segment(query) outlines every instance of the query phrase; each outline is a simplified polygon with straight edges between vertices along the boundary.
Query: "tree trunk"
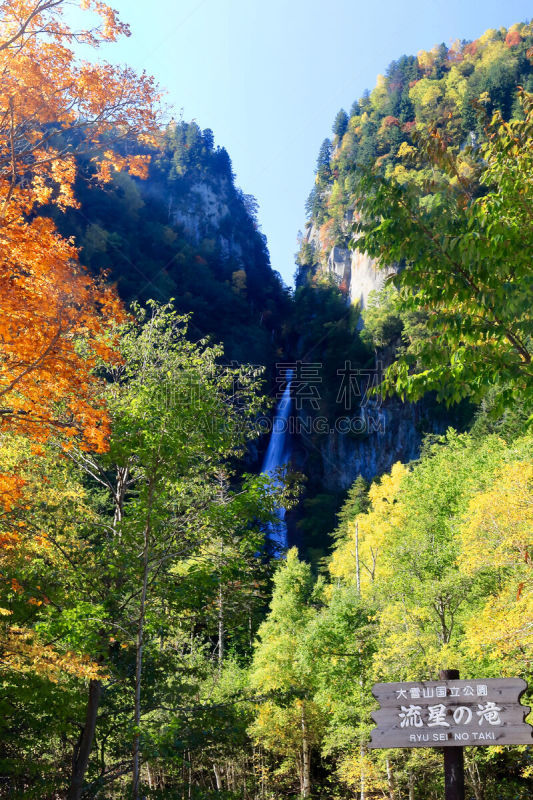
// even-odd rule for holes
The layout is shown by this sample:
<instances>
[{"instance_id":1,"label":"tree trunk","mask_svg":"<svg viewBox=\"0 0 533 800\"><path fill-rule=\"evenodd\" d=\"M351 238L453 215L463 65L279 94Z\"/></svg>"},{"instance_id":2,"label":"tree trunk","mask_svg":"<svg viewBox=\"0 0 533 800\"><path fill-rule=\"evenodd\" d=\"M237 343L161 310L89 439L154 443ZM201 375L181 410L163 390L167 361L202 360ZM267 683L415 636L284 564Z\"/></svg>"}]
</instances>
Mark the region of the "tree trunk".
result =
<instances>
[{"instance_id":1,"label":"tree trunk","mask_svg":"<svg viewBox=\"0 0 533 800\"><path fill-rule=\"evenodd\" d=\"M356 585L358 594L360 594L361 587L360 582L360 571L359 548L359 534L358 521L356 521L355 532L355 548L356 570Z\"/></svg>"},{"instance_id":2,"label":"tree trunk","mask_svg":"<svg viewBox=\"0 0 533 800\"><path fill-rule=\"evenodd\" d=\"M225 634L224 621L224 601L222 576L224 552L224 542L221 536L219 544L218 587L218 644L218 673L221 674L222 670L224 655L224 638ZM217 494L218 496L218 504L224 505L226 500L226 492L225 481L223 473L219 473L218 477L219 485Z\"/></svg>"},{"instance_id":3,"label":"tree trunk","mask_svg":"<svg viewBox=\"0 0 533 800\"><path fill-rule=\"evenodd\" d=\"M122 521L123 515L123 509L129 478L129 467L117 467L116 484L114 503L114 515L113 528L116 531Z\"/></svg>"},{"instance_id":4,"label":"tree trunk","mask_svg":"<svg viewBox=\"0 0 533 800\"><path fill-rule=\"evenodd\" d=\"M144 536L142 588L140 602L136 644L135 698L134 703L134 722L135 730L133 742L133 763L132 768L133 788L132 795L134 800L139 800L140 760L139 756L141 709L141 691L142 665L144 642L144 632L149 566L150 523L148 522L145 528Z\"/></svg>"},{"instance_id":5,"label":"tree trunk","mask_svg":"<svg viewBox=\"0 0 533 800\"><path fill-rule=\"evenodd\" d=\"M365 782L364 759L365 753L363 744L361 741L360 746L360 800L365 800Z\"/></svg>"},{"instance_id":6,"label":"tree trunk","mask_svg":"<svg viewBox=\"0 0 533 800\"><path fill-rule=\"evenodd\" d=\"M393 775L389 759L390 758L386 758L386 766L387 780L389 796L389 800L395 800Z\"/></svg>"},{"instance_id":7,"label":"tree trunk","mask_svg":"<svg viewBox=\"0 0 533 800\"><path fill-rule=\"evenodd\" d=\"M415 800L415 779L414 774L410 772L409 775L409 800Z\"/></svg>"},{"instance_id":8,"label":"tree trunk","mask_svg":"<svg viewBox=\"0 0 533 800\"><path fill-rule=\"evenodd\" d=\"M467 765L466 769L474 795L475 800L485 800L485 793L483 783L481 779L477 765L474 760Z\"/></svg>"},{"instance_id":9,"label":"tree trunk","mask_svg":"<svg viewBox=\"0 0 533 800\"><path fill-rule=\"evenodd\" d=\"M305 717L305 707L302 701L301 712L302 744L302 797L306 798L310 796L311 787L310 780L310 752L307 728Z\"/></svg>"},{"instance_id":10,"label":"tree trunk","mask_svg":"<svg viewBox=\"0 0 533 800\"><path fill-rule=\"evenodd\" d=\"M222 791L222 782L220 774L220 772L217 765L213 763L213 770L215 775L217 791Z\"/></svg>"},{"instance_id":11,"label":"tree trunk","mask_svg":"<svg viewBox=\"0 0 533 800\"><path fill-rule=\"evenodd\" d=\"M224 637L225 633L224 626L224 603L222 581L220 576L219 578L218 617L218 672L221 673L223 664L224 654Z\"/></svg>"},{"instance_id":12,"label":"tree trunk","mask_svg":"<svg viewBox=\"0 0 533 800\"><path fill-rule=\"evenodd\" d=\"M366 791L365 778L365 751L364 744L363 740L360 740L359 755L360 753L360 800L365 800ZM359 678L359 683L361 691L361 696L363 693L363 677L361 674ZM358 538L358 525L356 522L356 533ZM360 591L360 583L358 586L358 591Z\"/></svg>"},{"instance_id":13,"label":"tree trunk","mask_svg":"<svg viewBox=\"0 0 533 800\"><path fill-rule=\"evenodd\" d=\"M73 753L71 779L67 797L67 800L80 800L86 771L93 742L102 690L102 683L98 680L91 680L89 684L89 691L85 723Z\"/></svg>"}]
</instances>

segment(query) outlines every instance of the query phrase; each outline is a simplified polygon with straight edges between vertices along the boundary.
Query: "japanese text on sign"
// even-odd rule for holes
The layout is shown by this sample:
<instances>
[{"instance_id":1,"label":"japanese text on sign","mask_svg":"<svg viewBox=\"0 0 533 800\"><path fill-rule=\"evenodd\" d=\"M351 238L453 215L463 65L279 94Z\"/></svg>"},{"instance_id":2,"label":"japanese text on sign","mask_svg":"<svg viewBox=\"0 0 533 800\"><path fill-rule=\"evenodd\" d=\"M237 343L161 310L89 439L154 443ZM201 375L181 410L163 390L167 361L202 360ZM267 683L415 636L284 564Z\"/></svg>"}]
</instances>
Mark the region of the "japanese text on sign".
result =
<instances>
[{"instance_id":1,"label":"japanese text on sign","mask_svg":"<svg viewBox=\"0 0 533 800\"><path fill-rule=\"evenodd\" d=\"M372 714L377 726L373 732L370 747L399 747L454 746L468 744L533 744L532 728L524 721L529 709L520 704L520 697L527 687L524 680L511 678L467 681L454 680L435 682L376 684L373 690L374 696L380 701L380 709Z\"/></svg>"}]
</instances>

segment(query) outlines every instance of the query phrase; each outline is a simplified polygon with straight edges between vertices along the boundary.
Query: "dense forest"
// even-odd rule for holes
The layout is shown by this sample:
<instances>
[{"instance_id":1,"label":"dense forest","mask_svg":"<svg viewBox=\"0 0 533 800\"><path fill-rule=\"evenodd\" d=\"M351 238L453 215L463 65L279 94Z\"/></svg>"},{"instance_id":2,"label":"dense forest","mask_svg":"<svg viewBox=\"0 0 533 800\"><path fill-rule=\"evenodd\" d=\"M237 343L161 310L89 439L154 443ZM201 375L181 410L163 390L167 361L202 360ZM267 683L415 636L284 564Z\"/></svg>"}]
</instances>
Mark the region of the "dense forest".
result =
<instances>
[{"instance_id":1,"label":"dense forest","mask_svg":"<svg viewBox=\"0 0 533 800\"><path fill-rule=\"evenodd\" d=\"M332 125L333 138L324 139L318 155L314 185L307 202L309 221L319 227L320 251L315 254L317 263L331 245L345 243L350 234L348 222L354 210L354 196L357 192L357 177L362 167L377 166L385 176L393 176L400 181L423 181L427 176L423 169L406 162L413 145L413 134L433 125L449 143L459 149L478 145L485 137L486 120L498 109L505 120L522 116L517 90L519 86L528 91L533 91L533 72L531 62L531 49L533 45L533 29L531 24L519 23L509 29L489 30L473 42L457 41L451 47L441 44L428 51L420 51L417 56L403 56L390 64L384 75L378 76L376 87L353 103L349 114L341 108ZM309 248L304 246L298 260L301 268L313 263Z\"/></svg>"},{"instance_id":2,"label":"dense forest","mask_svg":"<svg viewBox=\"0 0 533 800\"><path fill-rule=\"evenodd\" d=\"M62 13L63 0L1 0L0 191L0 289L3 313L0 334L0 797L48 800L147 798L270 800L293 797L434 800L443 797L442 754L435 748L369 750L375 682L434 679L442 668L457 668L465 678L532 677L533 620L532 247L533 32L530 23L487 32L478 39L398 59L374 89L335 118L333 140L322 145L292 295L272 268L255 201L236 187L229 154L214 143L213 133L183 119L162 125L158 91L151 79L130 69L78 60L73 42L97 46L129 33L114 11L99 1L81 4L97 14L94 27L75 31ZM265 427L274 409L275 363L322 363L320 398L312 416L335 422L356 419L362 407L339 409L339 373L348 363L365 372L383 362L380 384L364 389L374 406L388 402L388 419L416 408L416 457L377 468L385 439L356 432L347 437L371 462L344 491L329 494L311 460L297 459L274 475L259 472ZM468 800L527 800L533 791L532 747L465 747ZM345 286L327 268L332 247L351 247L387 268L388 280L363 308L350 303ZM282 507L295 514L294 547L277 557L268 533Z\"/></svg>"},{"instance_id":3,"label":"dense forest","mask_svg":"<svg viewBox=\"0 0 533 800\"><path fill-rule=\"evenodd\" d=\"M331 429L345 409L336 401L343 364L349 363L361 373L390 367L378 399L391 435L377 442L371 428L356 427L351 444L336 436L334 448L346 465L351 457L357 464L338 469L331 463L331 435L315 434L295 444L299 465L308 475L303 507L311 513L296 514L297 541L311 542L313 559L325 554L336 514L345 495L347 476L354 480L359 469L368 480L390 469L394 460L416 458L423 435L445 432L448 425L465 432L472 425L482 402L484 411L496 405L515 383L512 374L505 389L494 387L494 371L483 373L482 364L494 357L493 341L488 340L483 352L472 344L494 327L495 319L521 328L516 341L530 339L529 241L530 219L524 209L514 221L513 239L508 228L492 235L483 249L478 239L490 229L482 213L467 244L477 251L478 264L471 266L472 253L457 235L470 224L470 200L483 194L498 176L483 167L483 146L496 130L495 113L504 121L525 118L518 88L533 90L532 24L520 23L508 29L490 29L473 42L457 42L393 60L374 88L353 103L349 115L341 108L333 122L333 138L324 140L317 159L314 185L307 204L308 218L297 257L294 304L295 332L293 349L299 357L323 363L324 385L314 416L327 419ZM523 382L501 409L519 408L529 387ZM436 264L449 274L455 255L458 274L464 263L470 273L445 282ZM400 272L382 290L378 264ZM365 281L374 286L362 307L358 294ZM438 231L439 241L421 235L422 229ZM510 247L523 264L508 264ZM415 403L411 408L397 405L395 396ZM362 215L370 222L371 236L365 236ZM467 282L462 298L457 297L458 282ZM445 313L447 332L434 348L438 333L442 335ZM507 371L510 364L499 361L498 375ZM430 337L429 327L438 318L438 329ZM526 150L530 133L521 133ZM527 165L518 180L527 182ZM465 315L470 326L468 347ZM463 202L469 213L458 213ZM445 367L453 352L453 366ZM454 342L449 331L460 333ZM408 197L409 208L399 207ZM352 301L349 315L344 306ZM427 311L438 309L438 317Z\"/></svg>"},{"instance_id":4,"label":"dense forest","mask_svg":"<svg viewBox=\"0 0 533 800\"><path fill-rule=\"evenodd\" d=\"M73 236L78 246L82 263L98 276L104 265L124 302L155 300L164 303L172 299L181 313L190 314L190 334L197 339L207 335L217 342L224 341L227 360L270 365L275 359L280 337L274 342L273 332L280 331L283 319L288 316L288 294L279 277L271 268L265 236L259 230L256 200L250 195L244 195L235 185L230 157L224 147L215 147L213 131L200 129L196 123L172 120L148 147L135 140L115 143L122 153L149 155L151 159L142 180L123 171L115 172L105 186L94 179L96 168L91 156L78 156L77 175L74 190L80 206L53 213L62 235Z\"/></svg>"}]
</instances>

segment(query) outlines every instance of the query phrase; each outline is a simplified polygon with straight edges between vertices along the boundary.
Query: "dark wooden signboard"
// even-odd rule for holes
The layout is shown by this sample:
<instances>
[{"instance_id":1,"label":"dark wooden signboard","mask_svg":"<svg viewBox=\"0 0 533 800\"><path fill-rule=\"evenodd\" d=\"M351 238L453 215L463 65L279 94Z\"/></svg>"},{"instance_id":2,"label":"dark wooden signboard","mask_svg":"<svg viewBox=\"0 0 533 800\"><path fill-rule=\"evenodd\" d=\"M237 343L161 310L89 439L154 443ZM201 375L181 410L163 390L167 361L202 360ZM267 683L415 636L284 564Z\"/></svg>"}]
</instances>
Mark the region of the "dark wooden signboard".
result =
<instances>
[{"instance_id":1,"label":"dark wooden signboard","mask_svg":"<svg viewBox=\"0 0 533 800\"><path fill-rule=\"evenodd\" d=\"M379 683L374 685L372 692L380 704L380 709L371 714L378 727L372 732L369 748L450 747L533 744L533 728L524 721L530 709L520 704L520 698L528 686L524 680L516 678L500 679L448 680L401 683Z\"/></svg>"}]
</instances>

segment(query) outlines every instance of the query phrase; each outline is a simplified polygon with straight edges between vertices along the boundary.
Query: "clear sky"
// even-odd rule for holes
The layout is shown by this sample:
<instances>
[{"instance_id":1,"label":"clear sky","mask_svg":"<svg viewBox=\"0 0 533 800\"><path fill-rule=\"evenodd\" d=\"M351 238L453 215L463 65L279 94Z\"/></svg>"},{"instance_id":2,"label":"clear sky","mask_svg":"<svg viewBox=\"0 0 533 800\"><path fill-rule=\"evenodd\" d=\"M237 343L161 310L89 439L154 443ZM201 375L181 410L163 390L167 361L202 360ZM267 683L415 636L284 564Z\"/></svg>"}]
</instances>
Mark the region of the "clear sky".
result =
<instances>
[{"instance_id":1,"label":"clear sky","mask_svg":"<svg viewBox=\"0 0 533 800\"><path fill-rule=\"evenodd\" d=\"M261 229L267 235L272 264L288 283L292 282L297 233L305 224L304 202L311 188L318 149L323 139L330 135L333 118L341 106L348 109L366 88L373 89L377 75L403 54L413 54L441 42L449 44L456 39L474 39L487 30L532 18L532 4L526 0L299 0L107 0L131 26L132 38L102 49L101 55L111 61L126 62L138 70L147 69L167 91L167 103L187 120L195 119L202 128L212 127L217 144L225 146L231 157L239 186L259 200Z\"/></svg>"}]
</instances>

